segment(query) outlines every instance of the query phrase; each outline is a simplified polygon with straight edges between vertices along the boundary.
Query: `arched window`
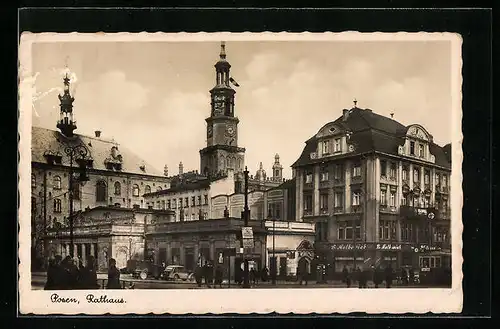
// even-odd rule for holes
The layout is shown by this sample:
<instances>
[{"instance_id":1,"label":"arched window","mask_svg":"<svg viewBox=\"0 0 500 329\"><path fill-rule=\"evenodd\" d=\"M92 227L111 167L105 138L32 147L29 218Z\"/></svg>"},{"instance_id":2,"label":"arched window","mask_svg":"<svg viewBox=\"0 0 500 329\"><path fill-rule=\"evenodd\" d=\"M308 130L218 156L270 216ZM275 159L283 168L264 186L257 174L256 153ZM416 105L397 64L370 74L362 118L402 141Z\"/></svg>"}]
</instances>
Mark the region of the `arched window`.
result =
<instances>
[{"instance_id":1,"label":"arched window","mask_svg":"<svg viewBox=\"0 0 500 329\"><path fill-rule=\"evenodd\" d=\"M121 195L121 184L119 182L115 182L114 185L114 194L118 196Z\"/></svg>"},{"instance_id":2,"label":"arched window","mask_svg":"<svg viewBox=\"0 0 500 329\"><path fill-rule=\"evenodd\" d=\"M238 159L237 162L237 168L238 170L242 168L242 164L240 163L242 163L241 159Z\"/></svg>"},{"instance_id":3,"label":"arched window","mask_svg":"<svg viewBox=\"0 0 500 329\"><path fill-rule=\"evenodd\" d=\"M231 158L229 157L227 157L226 162L226 166L227 168L231 168Z\"/></svg>"},{"instance_id":4,"label":"arched window","mask_svg":"<svg viewBox=\"0 0 500 329\"><path fill-rule=\"evenodd\" d=\"M145 191L146 195L147 193L151 193L151 187L148 185L146 185L145 187Z\"/></svg>"},{"instance_id":5,"label":"arched window","mask_svg":"<svg viewBox=\"0 0 500 329\"><path fill-rule=\"evenodd\" d=\"M103 181L98 181L96 185L96 201L99 202L106 202L107 200L107 192L106 183Z\"/></svg>"},{"instance_id":6,"label":"arched window","mask_svg":"<svg viewBox=\"0 0 500 329\"><path fill-rule=\"evenodd\" d=\"M36 188L36 178L35 174L32 174L31 177L31 186L32 188Z\"/></svg>"},{"instance_id":7,"label":"arched window","mask_svg":"<svg viewBox=\"0 0 500 329\"><path fill-rule=\"evenodd\" d=\"M54 199L54 212L56 213L60 213L61 211L61 200L59 199Z\"/></svg>"},{"instance_id":8,"label":"arched window","mask_svg":"<svg viewBox=\"0 0 500 329\"><path fill-rule=\"evenodd\" d=\"M133 184L133 195L134 197L138 197L140 192L139 191L139 187L136 183L134 186Z\"/></svg>"},{"instance_id":9,"label":"arched window","mask_svg":"<svg viewBox=\"0 0 500 329\"><path fill-rule=\"evenodd\" d=\"M59 176L55 176L53 179L53 188L58 190L61 189L61 177Z\"/></svg>"},{"instance_id":10,"label":"arched window","mask_svg":"<svg viewBox=\"0 0 500 329\"><path fill-rule=\"evenodd\" d=\"M162 189L160 185L158 188L157 186L157 191L161 191Z\"/></svg>"}]
</instances>

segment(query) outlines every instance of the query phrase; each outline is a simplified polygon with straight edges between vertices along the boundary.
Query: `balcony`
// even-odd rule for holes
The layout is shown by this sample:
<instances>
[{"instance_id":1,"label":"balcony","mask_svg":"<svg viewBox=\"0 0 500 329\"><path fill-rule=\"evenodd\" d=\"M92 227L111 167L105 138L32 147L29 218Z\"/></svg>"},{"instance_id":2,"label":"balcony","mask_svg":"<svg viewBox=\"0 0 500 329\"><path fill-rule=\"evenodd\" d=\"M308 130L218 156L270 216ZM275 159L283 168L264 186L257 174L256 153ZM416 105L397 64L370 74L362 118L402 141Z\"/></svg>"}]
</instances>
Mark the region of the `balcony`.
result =
<instances>
[{"instance_id":1,"label":"balcony","mask_svg":"<svg viewBox=\"0 0 500 329\"><path fill-rule=\"evenodd\" d=\"M351 184L359 184L363 182L363 180L362 176L354 176L352 177L351 178Z\"/></svg>"},{"instance_id":2,"label":"balcony","mask_svg":"<svg viewBox=\"0 0 500 329\"><path fill-rule=\"evenodd\" d=\"M303 214L304 218L306 216L311 216L313 215L313 211L310 209L305 209L303 210Z\"/></svg>"},{"instance_id":3,"label":"balcony","mask_svg":"<svg viewBox=\"0 0 500 329\"><path fill-rule=\"evenodd\" d=\"M407 218L408 219L433 219L435 218L437 213L438 213L437 209L431 207L429 208L416 207L408 206L402 206L404 205L400 206L400 215Z\"/></svg>"}]
</instances>

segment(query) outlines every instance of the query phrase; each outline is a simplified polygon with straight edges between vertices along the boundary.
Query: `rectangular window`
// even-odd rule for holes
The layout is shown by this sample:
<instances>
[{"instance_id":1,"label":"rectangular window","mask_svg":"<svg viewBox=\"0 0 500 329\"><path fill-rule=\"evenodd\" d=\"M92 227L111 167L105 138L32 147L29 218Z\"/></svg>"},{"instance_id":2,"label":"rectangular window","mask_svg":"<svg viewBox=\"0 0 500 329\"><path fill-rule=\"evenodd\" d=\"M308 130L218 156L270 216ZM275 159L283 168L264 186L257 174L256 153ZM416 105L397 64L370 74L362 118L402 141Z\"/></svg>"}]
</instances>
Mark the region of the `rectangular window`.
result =
<instances>
[{"instance_id":1,"label":"rectangular window","mask_svg":"<svg viewBox=\"0 0 500 329\"><path fill-rule=\"evenodd\" d=\"M312 183L313 175L311 172L307 172L309 173L306 173L305 178L305 183L308 184Z\"/></svg>"},{"instance_id":2,"label":"rectangular window","mask_svg":"<svg viewBox=\"0 0 500 329\"><path fill-rule=\"evenodd\" d=\"M358 163L353 165L353 172L352 176L355 177L360 177L361 175L361 165Z\"/></svg>"},{"instance_id":3,"label":"rectangular window","mask_svg":"<svg viewBox=\"0 0 500 329\"><path fill-rule=\"evenodd\" d=\"M390 175L389 175L391 179L395 179L396 177L396 164L392 163L391 164L390 171Z\"/></svg>"},{"instance_id":4,"label":"rectangular window","mask_svg":"<svg viewBox=\"0 0 500 329\"><path fill-rule=\"evenodd\" d=\"M320 177L320 181L325 182L323 181L328 181L328 169L327 167L323 167L322 169L321 167Z\"/></svg>"},{"instance_id":5,"label":"rectangular window","mask_svg":"<svg viewBox=\"0 0 500 329\"><path fill-rule=\"evenodd\" d=\"M337 164L336 163L334 171L335 169L334 176L335 180L343 181L343 166L341 164Z\"/></svg>"},{"instance_id":6,"label":"rectangular window","mask_svg":"<svg viewBox=\"0 0 500 329\"><path fill-rule=\"evenodd\" d=\"M414 168L413 173L413 177L414 183L417 182L417 184L420 180L420 173L419 168Z\"/></svg>"},{"instance_id":7,"label":"rectangular window","mask_svg":"<svg viewBox=\"0 0 500 329\"><path fill-rule=\"evenodd\" d=\"M341 192L335 192L334 195L334 207L337 208L343 208L343 193Z\"/></svg>"},{"instance_id":8,"label":"rectangular window","mask_svg":"<svg viewBox=\"0 0 500 329\"><path fill-rule=\"evenodd\" d=\"M387 191L385 190L381 190L380 204L384 206L387 205Z\"/></svg>"},{"instance_id":9,"label":"rectangular window","mask_svg":"<svg viewBox=\"0 0 500 329\"><path fill-rule=\"evenodd\" d=\"M390 194L390 201L389 205L392 207L395 207L395 201L396 193L395 191L391 191Z\"/></svg>"},{"instance_id":10,"label":"rectangular window","mask_svg":"<svg viewBox=\"0 0 500 329\"><path fill-rule=\"evenodd\" d=\"M387 162L385 160L382 160L381 162L380 160L381 176L386 176L387 170Z\"/></svg>"},{"instance_id":11,"label":"rectangular window","mask_svg":"<svg viewBox=\"0 0 500 329\"><path fill-rule=\"evenodd\" d=\"M189 207L189 198L187 197L185 197L185 203L184 207L186 208Z\"/></svg>"},{"instance_id":12,"label":"rectangular window","mask_svg":"<svg viewBox=\"0 0 500 329\"><path fill-rule=\"evenodd\" d=\"M340 224L338 228L338 239L340 240L344 240L345 238L345 224Z\"/></svg>"},{"instance_id":13,"label":"rectangular window","mask_svg":"<svg viewBox=\"0 0 500 329\"><path fill-rule=\"evenodd\" d=\"M403 181L407 181L408 179L408 169L405 167L403 167L402 170L402 179Z\"/></svg>"},{"instance_id":14,"label":"rectangular window","mask_svg":"<svg viewBox=\"0 0 500 329\"><path fill-rule=\"evenodd\" d=\"M334 152L340 152L341 150L341 140L342 139L338 138L334 140Z\"/></svg>"},{"instance_id":15,"label":"rectangular window","mask_svg":"<svg viewBox=\"0 0 500 329\"><path fill-rule=\"evenodd\" d=\"M419 144L419 157L424 158L425 154L424 146L423 144Z\"/></svg>"},{"instance_id":16,"label":"rectangular window","mask_svg":"<svg viewBox=\"0 0 500 329\"><path fill-rule=\"evenodd\" d=\"M352 239L353 239L353 229L352 224L349 223L345 228L345 238L349 240Z\"/></svg>"},{"instance_id":17,"label":"rectangular window","mask_svg":"<svg viewBox=\"0 0 500 329\"><path fill-rule=\"evenodd\" d=\"M328 208L328 194L321 194L320 197L320 209L323 210L327 210Z\"/></svg>"},{"instance_id":18,"label":"rectangular window","mask_svg":"<svg viewBox=\"0 0 500 329\"><path fill-rule=\"evenodd\" d=\"M194 195L193 197L192 195L191 200L193 208L196 204L195 201L196 200Z\"/></svg>"},{"instance_id":19,"label":"rectangular window","mask_svg":"<svg viewBox=\"0 0 500 329\"><path fill-rule=\"evenodd\" d=\"M208 195L204 195L204 205L208 205Z\"/></svg>"},{"instance_id":20,"label":"rectangular window","mask_svg":"<svg viewBox=\"0 0 500 329\"><path fill-rule=\"evenodd\" d=\"M322 153L324 154L328 154L330 153L329 146L329 141L323 141L322 144Z\"/></svg>"},{"instance_id":21,"label":"rectangular window","mask_svg":"<svg viewBox=\"0 0 500 329\"><path fill-rule=\"evenodd\" d=\"M169 200L171 199L167 200L167 209L171 209L171 200Z\"/></svg>"},{"instance_id":22,"label":"rectangular window","mask_svg":"<svg viewBox=\"0 0 500 329\"><path fill-rule=\"evenodd\" d=\"M201 206L202 205L201 196L202 195L198 196L198 205Z\"/></svg>"},{"instance_id":23,"label":"rectangular window","mask_svg":"<svg viewBox=\"0 0 500 329\"><path fill-rule=\"evenodd\" d=\"M358 191L354 191L352 194L352 205L355 206L359 206L360 204L361 193Z\"/></svg>"},{"instance_id":24,"label":"rectangular window","mask_svg":"<svg viewBox=\"0 0 500 329\"><path fill-rule=\"evenodd\" d=\"M361 228L360 221L356 221L355 226L355 239L361 239Z\"/></svg>"},{"instance_id":25,"label":"rectangular window","mask_svg":"<svg viewBox=\"0 0 500 329\"><path fill-rule=\"evenodd\" d=\"M410 142L410 155L415 155L415 142L411 141Z\"/></svg>"},{"instance_id":26,"label":"rectangular window","mask_svg":"<svg viewBox=\"0 0 500 329\"><path fill-rule=\"evenodd\" d=\"M312 210L312 195L305 195L304 198L304 210L308 211Z\"/></svg>"},{"instance_id":27,"label":"rectangular window","mask_svg":"<svg viewBox=\"0 0 500 329\"><path fill-rule=\"evenodd\" d=\"M425 185L429 185L430 183L430 172L429 170L425 170L424 177L424 183Z\"/></svg>"}]
</instances>

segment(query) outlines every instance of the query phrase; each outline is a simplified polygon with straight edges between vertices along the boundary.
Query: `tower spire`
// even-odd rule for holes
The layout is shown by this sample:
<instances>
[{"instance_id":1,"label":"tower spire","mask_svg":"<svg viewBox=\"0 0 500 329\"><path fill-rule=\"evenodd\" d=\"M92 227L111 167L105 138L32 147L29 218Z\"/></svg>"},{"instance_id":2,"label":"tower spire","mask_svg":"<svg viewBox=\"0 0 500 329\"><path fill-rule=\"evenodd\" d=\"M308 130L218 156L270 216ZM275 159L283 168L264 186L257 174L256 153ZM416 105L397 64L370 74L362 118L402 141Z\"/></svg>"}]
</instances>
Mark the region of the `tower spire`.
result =
<instances>
[{"instance_id":1,"label":"tower spire","mask_svg":"<svg viewBox=\"0 0 500 329\"><path fill-rule=\"evenodd\" d=\"M74 119L73 112L73 107L74 97L71 96L70 91L70 81L67 71L63 79L64 89L63 95L58 95L60 102L60 118L57 124L57 128L60 129L62 134L68 137L72 137L74 131L77 127Z\"/></svg>"}]
</instances>

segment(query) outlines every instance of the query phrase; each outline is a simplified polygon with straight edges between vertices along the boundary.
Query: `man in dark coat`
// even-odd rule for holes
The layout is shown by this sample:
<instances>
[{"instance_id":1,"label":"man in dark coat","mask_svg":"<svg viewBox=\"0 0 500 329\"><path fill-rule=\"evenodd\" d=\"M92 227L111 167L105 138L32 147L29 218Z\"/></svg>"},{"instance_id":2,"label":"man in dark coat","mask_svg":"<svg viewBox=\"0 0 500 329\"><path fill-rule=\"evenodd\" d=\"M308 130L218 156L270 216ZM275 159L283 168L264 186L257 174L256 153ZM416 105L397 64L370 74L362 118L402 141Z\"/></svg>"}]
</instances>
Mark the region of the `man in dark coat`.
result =
<instances>
[{"instance_id":1,"label":"man in dark coat","mask_svg":"<svg viewBox=\"0 0 500 329\"><path fill-rule=\"evenodd\" d=\"M360 268L358 267L356 267L356 270L355 277L358 282L358 288L362 288L362 280L363 280L362 276L362 272Z\"/></svg>"},{"instance_id":2,"label":"man in dark coat","mask_svg":"<svg viewBox=\"0 0 500 329\"><path fill-rule=\"evenodd\" d=\"M88 256L87 260L86 261L86 266L81 269L80 274L80 288L83 289L98 289L101 287L100 286L97 282L97 274L96 269L95 258L92 256Z\"/></svg>"},{"instance_id":3,"label":"man in dark coat","mask_svg":"<svg viewBox=\"0 0 500 329\"><path fill-rule=\"evenodd\" d=\"M346 287L350 287L349 273L347 267L344 265L342 272L342 276L343 282L344 283L348 286Z\"/></svg>"},{"instance_id":4,"label":"man in dark coat","mask_svg":"<svg viewBox=\"0 0 500 329\"><path fill-rule=\"evenodd\" d=\"M375 288L378 288L379 286L382 282L383 281L381 275L379 266L377 266L373 268L373 280Z\"/></svg>"},{"instance_id":5,"label":"man in dark coat","mask_svg":"<svg viewBox=\"0 0 500 329\"><path fill-rule=\"evenodd\" d=\"M116 260L112 257L109 261L108 275L108 279L106 289L120 289L122 288L120 284L120 273L118 269L116 267Z\"/></svg>"},{"instance_id":6,"label":"man in dark coat","mask_svg":"<svg viewBox=\"0 0 500 329\"><path fill-rule=\"evenodd\" d=\"M209 262L207 262L205 266L205 282L208 288L211 288L212 280L213 282L213 278L214 272L213 274L214 269L212 264Z\"/></svg>"},{"instance_id":7,"label":"man in dark coat","mask_svg":"<svg viewBox=\"0 0 500 329\"><path fill-rule=\"evenodd\" d=\"M203 279L203 268L198 265L195 269L194 275L196 282L199 288L200 287L201 287Z\"/></svg>"},{"instance_id":8,"label":"man in dark coat","mask_svg":"<svg viewBox=\"0 0 500 329\"><path fill-rule=\"evenodd\" d=\"M267 267L264 267L261 272L261 280L264 282L268 281L269 273Z\"/></svg>"},{"instance_id":9,"label":"man in dark coat","mask_svg":"<svg viewBox=\"0 0 500 329\"><path fill-rule=\"evenodd\" d=\"M222 288L223 274L223 272L221 266L217 266L215 270L215 283L214 287L218 285L221 289Z\"/></svg>"},{"instance_id":10,"label":"man in dark coat","mask_svg":"<svg viewBox=\"0 0 500 329\"><path fill-rule=\"evenodd\" d=\"M393 270L390 264L386 267L385 272L386 288L390 288L392 284L393 276Z\"/></svg>"}]
</instances>

